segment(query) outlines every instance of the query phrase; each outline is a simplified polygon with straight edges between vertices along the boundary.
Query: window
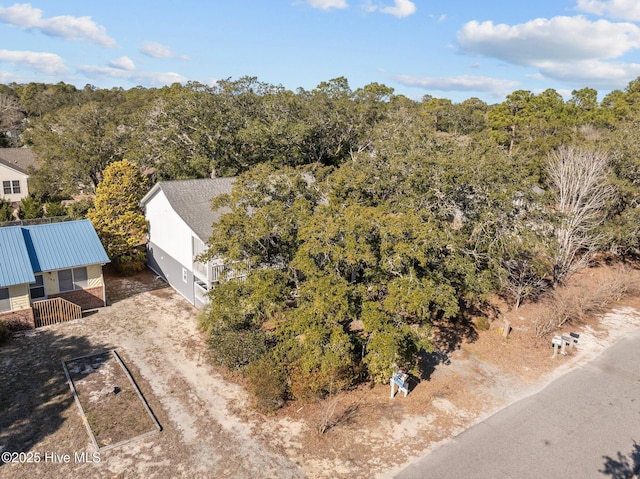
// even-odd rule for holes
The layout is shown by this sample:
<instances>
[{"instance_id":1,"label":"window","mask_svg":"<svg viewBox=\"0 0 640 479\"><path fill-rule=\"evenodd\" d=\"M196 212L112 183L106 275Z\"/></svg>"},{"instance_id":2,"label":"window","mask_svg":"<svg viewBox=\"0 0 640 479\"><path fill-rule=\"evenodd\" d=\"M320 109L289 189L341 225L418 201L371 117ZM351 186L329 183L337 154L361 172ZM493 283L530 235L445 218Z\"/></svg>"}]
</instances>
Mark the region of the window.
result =
<instances>
[{"instance_id":1,"label":"window","mask_svg":"<svg viewBox=\"0 0 640 479\"><path fill-rule=\"evenodd\" d=\"M74 289L73 286L73 281L72 270L68 269L69 270L62 270L58 271L58 278L59 288L60 292L70 291Z\"/></svg>"},{"instance_id":2,"label":"window","mask_svg":"<svg viewBox=\"0 0 640 479\"><path fill-rule=\"evenodd\" d=\"M75 268L72 270L73 274L74 282L74 289L83 289L88 287L88 276L86 267L79 268Z\"/></svg>"},{"instance_id":3,"label":"window","mask_svg":"<svg viewBox=\"0 0 640 479\"><path fill-rule=\"evenodd\" d=\"M36 282L29 284L31 301L38 300L46 298L44 283L42 275L35 275Z\"/></svg>"},{"instance_id":4,"label":"window","mask_svg":"<svg viewBox=\"0 0 640 479\"><path fill-rule=\"evenodd\" d=\"M21 192L20 184L20 180L13 180L11 181L3 181L3 193L6 195L12 194L17 194Z\"/></svg>"},{"instance_id":5,"label":"window","mask_svg":"<svg viewBox=\"0 0 640 479\"><path fill-rule=\"evenodd\" d=\"M9 289L7 288L0 288L0 312L9 311L11 310L11 305L9 293Z\"/></svg>"},{"instance_id":6,"label":"window","mask_svg":"<svg viewBox=\"0 0 640 479\"><path fill-rule=\"evenodd\" d=\"M86 267L79 267L81 268L76 268L58 271L58 275L59 291L62 292L81 289L88 287L88 276Z\"/></svg>"}]
</instances>

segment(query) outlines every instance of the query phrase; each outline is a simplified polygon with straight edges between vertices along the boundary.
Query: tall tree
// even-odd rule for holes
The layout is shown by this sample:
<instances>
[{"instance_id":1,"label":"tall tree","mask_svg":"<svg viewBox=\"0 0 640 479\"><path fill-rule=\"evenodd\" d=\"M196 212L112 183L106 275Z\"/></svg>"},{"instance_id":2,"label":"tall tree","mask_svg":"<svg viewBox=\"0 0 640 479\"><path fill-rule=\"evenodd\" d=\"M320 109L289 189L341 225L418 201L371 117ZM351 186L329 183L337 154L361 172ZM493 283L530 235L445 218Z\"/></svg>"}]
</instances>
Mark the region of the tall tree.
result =
<instances>
[{"instance_id":1,"label":"tall tree","mask_svg":"<svg viewBox=\"0 0 640 479\"><path fill-rule=\"evenodd\" d=\"M147 191L146 180L136 165L126 160L111 163L103 172L104 179L98 185L95 198L94 208L87 213L87 217L91 220L110 258L116 261L116 265L123 270L135 269L140 266L144 268L144 259L141 260L138 248L146 242L147 223L140 207L140 201Z\"/></svg>"},{"instance_id":2,"label":"tall tree","mask_svg":"<svg viewBox=\"0 0 640 479\"><path fill-rule=\"evenodd\" d=\"M33 123L27 131L27 138L41 162L40 168L44 174L54 172L58 179L58 187L69 193L74 193L84 187L93 192L102 178L102 172L110 163L123 159L132 127L127 126L125 117L121 116L115 106L93 102L77 107L66 107Z\"/></svg>"}]
</instances>

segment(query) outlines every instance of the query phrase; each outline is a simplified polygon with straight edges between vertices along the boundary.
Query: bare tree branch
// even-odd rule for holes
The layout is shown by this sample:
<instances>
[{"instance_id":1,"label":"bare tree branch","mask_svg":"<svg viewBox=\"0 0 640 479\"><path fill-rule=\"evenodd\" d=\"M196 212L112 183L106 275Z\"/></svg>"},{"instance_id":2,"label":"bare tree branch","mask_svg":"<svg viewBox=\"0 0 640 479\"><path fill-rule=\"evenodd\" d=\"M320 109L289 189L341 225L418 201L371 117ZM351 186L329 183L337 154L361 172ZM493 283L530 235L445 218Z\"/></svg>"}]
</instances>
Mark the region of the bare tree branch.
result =
<instances>
[{"instance_id":1,"label":"bare tree branch","mask_svg":"<svg viewBox=\"0 0 640 479\"><path fill-rule=\"evenodd\" d=\"M547 170L556 198L556 208L559 215L559 222L555 230L557 245L554 261L554 282L560 282L571 273L587 265L596 250L600 238L592 233L604 218L605 208L614 191L607 178L609 160L606 155L598 151L561 147L548 156Z\"/></svg>"}]
</instances>

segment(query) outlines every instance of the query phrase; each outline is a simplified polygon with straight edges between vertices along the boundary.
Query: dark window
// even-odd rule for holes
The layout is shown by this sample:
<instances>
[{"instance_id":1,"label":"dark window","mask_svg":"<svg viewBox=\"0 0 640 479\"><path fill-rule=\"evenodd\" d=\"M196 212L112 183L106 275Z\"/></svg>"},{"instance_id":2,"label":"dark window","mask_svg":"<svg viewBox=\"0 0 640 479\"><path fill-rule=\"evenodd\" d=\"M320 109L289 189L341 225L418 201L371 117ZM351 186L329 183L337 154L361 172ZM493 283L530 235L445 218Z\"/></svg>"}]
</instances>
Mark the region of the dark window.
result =
<instances>
[{"instance_id":1,"label":"dark window","mask_svg":"<svg viewBox=\"0 0 640 479\"><path fill-rule=\"evenodd\" d=\"M58 278L59 288L60 292L70 291L74 289L73 284L72 270L62 270L58 271Z\"/></svg>"},{"instance_id":2,"label":"dark window","mask_svg":"<svg viewBox=\"0 0 640 479\"><path fill-rule=\"evenodd\" d=\"M3 181L3 191L5 195L8 195L13 193L16 194L21 192L20 184L20 180L5 180L7 181Z\"/></svg>"},{"instance_id":3,"label":"dark window","mask_svg":"<svg viewBox=\"0 0 640 479\"><path fill-rule=\"evenodd\" d=\"M44 284L42 275L35 275L36 281L29 285L30 289L30 296L32 300L38 300L43 299L46 297Z\"/></svg>"},{"instance_id":4,"label":"dark window","mask_svg":"<svg viewBox=\"0 0 640 479\"><path fill-rule=\"evenodd\" d=\"M9 289L7 288L0 288L0 311L10 311L11 309L11 305L9 293Z\"/></svg>"}]
</instances>

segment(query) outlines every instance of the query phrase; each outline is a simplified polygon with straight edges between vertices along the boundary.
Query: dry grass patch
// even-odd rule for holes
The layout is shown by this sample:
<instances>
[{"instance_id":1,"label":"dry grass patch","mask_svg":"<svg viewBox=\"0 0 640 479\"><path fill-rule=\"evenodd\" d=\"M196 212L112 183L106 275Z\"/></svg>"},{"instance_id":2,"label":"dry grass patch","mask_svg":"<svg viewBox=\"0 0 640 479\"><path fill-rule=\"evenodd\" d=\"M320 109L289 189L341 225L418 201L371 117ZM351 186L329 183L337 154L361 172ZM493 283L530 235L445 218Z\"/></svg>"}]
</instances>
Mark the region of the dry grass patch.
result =
<instances>
[{"instance_id":1,"label":"dry grass patch","mask_svg":"<svg viewBox=\"0 0 640 479\"><path fill-rule=\"evenodd\" d=\"M581 281L576 281L553 291L542 301L538 316L535 321L535 336L543 337L554 332L561 327L570 323L581 323L591 315L604 312L610 305L626 297L640 293L640 280L635 272L631 268L624 266L613 268L605 268L588 270L584 273L590 276L590 286L586 287Z\"/></svg>"}]
</instances>

